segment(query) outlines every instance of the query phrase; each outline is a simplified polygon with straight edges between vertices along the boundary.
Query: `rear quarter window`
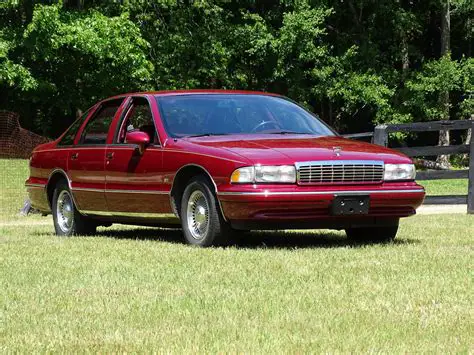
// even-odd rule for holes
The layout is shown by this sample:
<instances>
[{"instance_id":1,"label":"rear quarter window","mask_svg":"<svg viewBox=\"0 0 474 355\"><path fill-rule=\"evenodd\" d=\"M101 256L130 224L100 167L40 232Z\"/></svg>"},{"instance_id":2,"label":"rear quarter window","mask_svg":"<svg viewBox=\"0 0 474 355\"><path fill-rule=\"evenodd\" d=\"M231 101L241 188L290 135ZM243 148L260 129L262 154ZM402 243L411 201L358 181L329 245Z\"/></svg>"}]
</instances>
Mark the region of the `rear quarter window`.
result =
<instances>
[{"instance_id":1,"label":"rear quarter window","mask_svg":"<svg viewBox=\"0 0 474 355\"><path fill-rule=\"evenodd\" d=\"M58 146L64 146L73 145L74 141L79 129L82 125L88 115L90 110L87 110L84 114L73 123L66 131L66 133L60 141L59 140Z\"/></svg>"}]
</instances>

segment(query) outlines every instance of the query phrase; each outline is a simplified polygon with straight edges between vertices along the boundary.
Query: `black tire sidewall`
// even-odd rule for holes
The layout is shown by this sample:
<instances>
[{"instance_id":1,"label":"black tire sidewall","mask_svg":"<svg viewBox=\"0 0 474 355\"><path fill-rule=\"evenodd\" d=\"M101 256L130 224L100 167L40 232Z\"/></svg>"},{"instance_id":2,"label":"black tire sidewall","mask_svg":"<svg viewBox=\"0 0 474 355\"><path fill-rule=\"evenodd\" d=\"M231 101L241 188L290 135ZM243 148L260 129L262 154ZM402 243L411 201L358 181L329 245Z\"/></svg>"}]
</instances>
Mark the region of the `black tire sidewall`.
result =
<instances>
[{"instance_id":1,"label":"black tire sidewall","mask_svg":"<svg viewBox=\"0 0 474 355\"><path fill-rule=\"evenodd\" d=\"M64 181L60 181L56 186L53 194L52 205L52 212L54 224L55 231L58 236L65 236L65 237L77 235L91 235L95 233L97 228L97 222L80 214L76 207L72 193L69 188L68 184ZM62 191L66 191L70 194L72 202L73 208L73 218L71 230L67 233L61 230L58 224L56 212L57 208L57 200L59 195Z\"/></svg>"},{"instance_id":2,"label":"black tire sidewall","mask_svg":"<svg viewBox=\"0 0 474 355\"><path fill-rule=\"evenodd\" d=\"M70 195L72 200L72 195L70 190L67 184L63 180L56 185L53 195L52 204L52 212L55 231L57 236L71 236L76 234L76 219L75 217L77 212L73 200L72 202L74 210L74 216L71 229L69 233L64 232L58 225L57 216L57 201L59 196L62 191L67 191Z\"/></svg>"},{"instance_id":3,"label":"black tire sidewall","mask_svg":"<svg viewBox=\"0 0 474 355\"><path fill-rule=\"evenodd\" d=\"M219 212L217 206L217 201L206 178L201 175L190 180L184 191L182 198L180 215L182 223L183 231L186 241L188 244L204 247L214 245L219 245L223 244L226 230L225 222ZM199 240L194 238L189 230L189 227L187 219L187 207L190 195L197 190L202 192L207 200L209 207L209 225L207 235L203 238Z\"/></svg>"}]
</instances>

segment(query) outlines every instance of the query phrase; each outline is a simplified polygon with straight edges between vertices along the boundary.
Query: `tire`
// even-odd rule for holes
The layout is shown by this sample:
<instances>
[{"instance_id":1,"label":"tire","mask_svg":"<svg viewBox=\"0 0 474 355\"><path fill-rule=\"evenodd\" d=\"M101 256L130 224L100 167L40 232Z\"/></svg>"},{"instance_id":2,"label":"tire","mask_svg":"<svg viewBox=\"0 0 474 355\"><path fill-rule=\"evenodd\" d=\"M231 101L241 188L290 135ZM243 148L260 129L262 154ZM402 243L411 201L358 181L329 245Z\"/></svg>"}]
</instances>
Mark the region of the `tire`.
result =
<instances>
[{"instance_id":1,"label":"tire","mask_svg":"<svg viewBox=\"0 0 474 355\"><path fill-rule=\"evenodd\" d=\"M395 225L385 226L364 227L360 228L349 228L345 230L347 237L351 240L355 242L364 243L387 243L391 242L395 239L398 229L398 221Z\"/></svg>"},{"instance_id":2,"label":"tire","mask_svg":"<svg viewBox=\"0 0 474 355\"><path fill-rule=\"evenodd\" d=\"M63 179L57 183L53 194L52 207L52 213L56 235L61 236L86 235L95 234L97 226L95 222L80 214L76 207L67 183Z\"/></svg>"},{"instance_id":3,"label":"tire","mask_svg":"<svg viewBox=\"0 0 474 355\"><path fill-rule=\"evenodd\" d=\"M180 214L182 226L185 238L188 244L202 247L215 246L226 246L230 241L233 231L225 221L218 207L218 202L212 190L207 177L200 175L191 179L185 189L182 197Z\"/></svg>"}]
</instances>

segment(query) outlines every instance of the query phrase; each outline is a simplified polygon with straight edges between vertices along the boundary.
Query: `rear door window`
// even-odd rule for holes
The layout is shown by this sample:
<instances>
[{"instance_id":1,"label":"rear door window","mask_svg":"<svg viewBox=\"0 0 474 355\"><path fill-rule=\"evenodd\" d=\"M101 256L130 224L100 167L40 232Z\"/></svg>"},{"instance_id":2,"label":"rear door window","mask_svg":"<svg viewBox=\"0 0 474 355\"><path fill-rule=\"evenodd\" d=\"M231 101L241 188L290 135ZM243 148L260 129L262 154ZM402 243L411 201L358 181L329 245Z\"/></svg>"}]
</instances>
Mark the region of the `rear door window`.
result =
<instances>
[{"instance_id":1,"label":"rear door window","mask_svg":"<svg viewBox=\"0 0 474 355\"><path fill-rule=\"evenodd\" d=\"M109 128L114 118L115 114L122 103L123 99L119 99L115 100L111 100L103 103L96 113L88 122L81 135L80 144L89 145L101 145L105 144L107 139Z\"/></svg>"}]
</instances>

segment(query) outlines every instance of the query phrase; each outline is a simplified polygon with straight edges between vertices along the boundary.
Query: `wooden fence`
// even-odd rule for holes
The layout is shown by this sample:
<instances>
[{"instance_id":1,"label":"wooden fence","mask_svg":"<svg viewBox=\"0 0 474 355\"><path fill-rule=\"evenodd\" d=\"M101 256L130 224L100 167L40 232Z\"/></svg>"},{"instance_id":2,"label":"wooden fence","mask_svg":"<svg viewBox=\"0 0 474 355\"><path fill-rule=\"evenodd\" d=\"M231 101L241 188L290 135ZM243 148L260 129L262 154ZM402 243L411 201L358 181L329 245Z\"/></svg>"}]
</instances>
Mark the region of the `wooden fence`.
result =
<instances>
[{"instance_id":1,"label":"wooden fence","mask_svg":"<svg viewBox=\"0 0 474 355\"><path fill-rule=\"evenodd\" d=\"M424 204L467 204L467 213L474 214L474 121L470 120L459 120L457 121L437 121L402 124L395 124L379 125L375 127L374 132L369 132L345 135L346 138L358 139L371 137L373 143L384 146L388 146L388 137L389 133L400 132L421 132L447 130L464 130L471 129L471 137L470 144L465 144L445 146L432 146L412 147L394 148L410 157L427 156L434 156L450 154L469 154L469 169L459 170L433 170L421 171L417 173L417 180L454 179L464 178L469 180L467 195L426 196Z\"/></svg>"}]
</instances>

